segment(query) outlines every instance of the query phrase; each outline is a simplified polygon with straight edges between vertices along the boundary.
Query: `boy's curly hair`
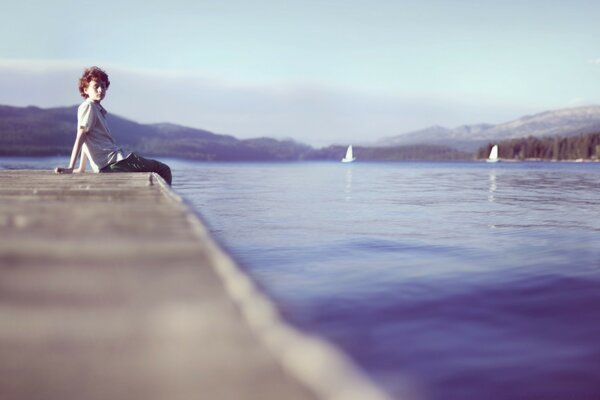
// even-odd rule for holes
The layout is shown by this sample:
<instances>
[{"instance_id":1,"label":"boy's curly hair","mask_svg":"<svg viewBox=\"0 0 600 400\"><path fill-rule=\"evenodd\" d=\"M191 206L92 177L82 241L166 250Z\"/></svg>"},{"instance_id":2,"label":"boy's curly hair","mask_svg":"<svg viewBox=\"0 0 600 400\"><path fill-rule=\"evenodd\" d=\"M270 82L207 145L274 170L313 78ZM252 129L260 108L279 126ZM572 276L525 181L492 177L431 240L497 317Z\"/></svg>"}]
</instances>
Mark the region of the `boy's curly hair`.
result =
<instances>
[{"instance_id":1,"label":"boy's curly hair","mask_svg":"<svg viewBox=\"0 0 600 400\"><path fill-rule=\"evenodd\" d=\"M110 85L110 81L106 72L100 68L96 66L92 66L84 70L83 74L79 80L79 92L83 98L88 98L84 91L92 80L100 81L105 83L107 89Z\"/></svg>"}]
</instances>

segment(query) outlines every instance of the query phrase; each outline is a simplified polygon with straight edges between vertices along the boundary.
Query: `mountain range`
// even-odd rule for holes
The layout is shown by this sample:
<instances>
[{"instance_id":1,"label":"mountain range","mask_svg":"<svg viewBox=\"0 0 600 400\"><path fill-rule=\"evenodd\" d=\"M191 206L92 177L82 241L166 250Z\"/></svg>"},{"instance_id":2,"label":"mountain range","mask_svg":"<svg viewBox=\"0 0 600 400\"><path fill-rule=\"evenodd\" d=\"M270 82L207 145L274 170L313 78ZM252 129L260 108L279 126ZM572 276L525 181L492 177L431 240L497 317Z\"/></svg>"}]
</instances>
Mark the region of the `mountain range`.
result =
<instances>
[{"instance_id":1,"label":"mountain range","mask_svg":"<svg viewBox=\"0 0 600 400\"><path fill-rule=\"evenodd\" d=\"M260 160L279 161L300 159L313 148L291 140L278 140L267 138L240 140L233 136L213 133L205 130L186 127L170 123L152 124L140 124L122 117L109 113L107 118L111 131L117 142L126 152L134 151L151 156L168 156L198 160L243 161L256 161ZM68 155L71 151L75 137L77 106L45 109L31 106L25 107L0 106L0 155L11 156Z\"/></svg>"},{"instance_id":2,"label":"mountain range","mask_svg":"<svg viewBox=\"0 0 600 400\"><path fill-rule=\"evenodd\" d=\"M463 125L453 129L437 126L382 139L368 145L355 146L355 155L362 160L440 160L473 159L478 150L492 143L515 138L558 136L567 137L584 133L600 132L600 106L589 106L549 111L524 117L498 125L488 124ZM309 160L339 160L345 154L345 146L331 146L319 149L291 140L279 140L268 138L238 139L233 136L169 123L143 124L109 113L107 118L116 141L127 151L137 151L144 155L182 158L209 161L286 161ZM0 156L70 155L75 135L75 121L78 106L52 108L0 106Z\"/></svg>"},{"instance_id":3,"label":"mountain range","mask_svg":"<svg viewBox=\"0 0 600 400\"><path fill-rule=\"evenodd\" d=\"M600 131L600 106L586 106L582 107L569 108L543 112L537 114L524 116L515 120L499 124L484 124L464 125L454 128L448 128L440 126L435 126L382 139L370 145L377 147L382 146L397 146L413 144L435 144L448 146L465 151L473 151L485 144L504 140L529 137L529 136L538 137L556 136L567 137L580 134Z\"/></svg>"}]
</instances>

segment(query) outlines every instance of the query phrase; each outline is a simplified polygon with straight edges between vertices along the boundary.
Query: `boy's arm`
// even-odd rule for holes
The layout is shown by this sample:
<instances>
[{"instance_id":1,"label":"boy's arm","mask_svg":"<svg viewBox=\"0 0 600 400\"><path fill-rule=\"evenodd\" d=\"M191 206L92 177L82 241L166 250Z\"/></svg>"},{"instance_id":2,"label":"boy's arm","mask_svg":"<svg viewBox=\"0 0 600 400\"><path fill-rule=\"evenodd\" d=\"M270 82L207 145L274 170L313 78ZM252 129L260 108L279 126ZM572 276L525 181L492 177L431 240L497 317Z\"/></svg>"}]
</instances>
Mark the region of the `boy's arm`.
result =
<instances>
[{"instance_id":1,"label":"boy's arm","mask_svg":"<svg viewBox=\"0 0 600 400\"><path fill-rule=\"evenodd\" d=\"M68 168L63 168L59 167L55 168L55 172L61 174L68 174L73 172L74 166L81 151L81 148L84 142L86 133L84 127L79 127L77 133L76 139L73 148L70 161Z\"/></svg>"},{"instance_id":2,"label":"boy's arm","mask_svg":"<svg viewBox=\"0 0 600 400\"><path fill-rule=\"evenodd\" d=\"M79 168L73 171L73 172L78 173L84 173L86 168L87 160L87 155L85 151L83 151L81 155Z\"/></svg>"}]
</instances>

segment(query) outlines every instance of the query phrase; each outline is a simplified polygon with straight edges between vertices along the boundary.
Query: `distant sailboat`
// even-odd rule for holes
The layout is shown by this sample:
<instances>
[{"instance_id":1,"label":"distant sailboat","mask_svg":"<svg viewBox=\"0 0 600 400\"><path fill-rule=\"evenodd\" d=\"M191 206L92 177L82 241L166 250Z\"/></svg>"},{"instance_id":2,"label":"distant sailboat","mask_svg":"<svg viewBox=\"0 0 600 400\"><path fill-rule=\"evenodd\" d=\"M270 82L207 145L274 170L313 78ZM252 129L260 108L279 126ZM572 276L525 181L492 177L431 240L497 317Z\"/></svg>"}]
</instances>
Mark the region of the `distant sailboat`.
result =
<instances>
[{"instance_id":1,"label":"distant sailboat","mask_svg":"<svg viewBox=\"0 0 600 400\"><path fill-rule=\"evenodd\" d=\"M349 145L347 149L347 151L345 157L341 160L343 163L347 163L355 161L355 159L357 158L353 157L353 152L352 145Z\"/></svg>"},{"instance_id":2,"label":"distant sailboat","mask_svg":"<svg viewBox=\"0 0 600 400\"><path fill-rule=\"evenodd\" d=\"M488 158L486 161L492 163L498 162L499 161L498 154L498 145L493 145Z\"/></svg>"}]
</instances>

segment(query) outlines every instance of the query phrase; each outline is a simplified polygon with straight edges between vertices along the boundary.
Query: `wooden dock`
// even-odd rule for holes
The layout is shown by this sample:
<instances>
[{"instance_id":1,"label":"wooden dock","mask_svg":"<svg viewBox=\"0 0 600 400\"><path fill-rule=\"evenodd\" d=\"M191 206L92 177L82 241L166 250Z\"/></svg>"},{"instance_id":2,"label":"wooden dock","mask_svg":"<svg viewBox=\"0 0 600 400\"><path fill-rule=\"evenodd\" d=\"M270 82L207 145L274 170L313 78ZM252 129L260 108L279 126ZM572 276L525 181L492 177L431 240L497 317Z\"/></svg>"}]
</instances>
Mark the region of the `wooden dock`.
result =
<instances>
[{"instance_id":1,"label":"wooden dock","mask_svg":"<svg viewBox=\"0 0 600 400\"><path fill-rule=\"evenodd\" d=\"M191 208L154 174L92 174L56 175L48 171L0 171L0 399L29 400L109 399L113 400L270 399L385 399L386 395L365 378L340 352L321 340L301 333L282 321L275 307L258 291L253 283L215 243Z\"/></svg>"}]
</instances>

